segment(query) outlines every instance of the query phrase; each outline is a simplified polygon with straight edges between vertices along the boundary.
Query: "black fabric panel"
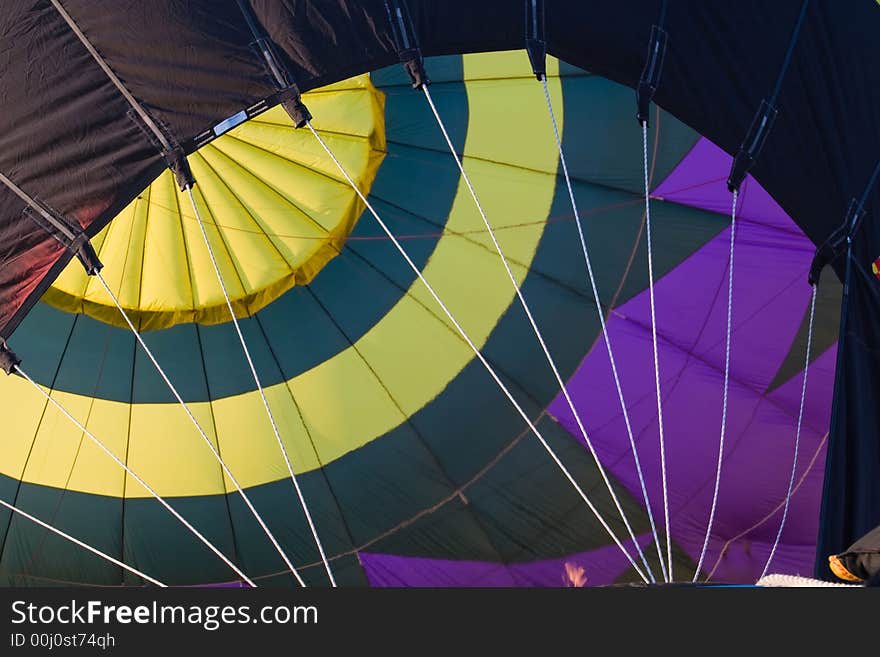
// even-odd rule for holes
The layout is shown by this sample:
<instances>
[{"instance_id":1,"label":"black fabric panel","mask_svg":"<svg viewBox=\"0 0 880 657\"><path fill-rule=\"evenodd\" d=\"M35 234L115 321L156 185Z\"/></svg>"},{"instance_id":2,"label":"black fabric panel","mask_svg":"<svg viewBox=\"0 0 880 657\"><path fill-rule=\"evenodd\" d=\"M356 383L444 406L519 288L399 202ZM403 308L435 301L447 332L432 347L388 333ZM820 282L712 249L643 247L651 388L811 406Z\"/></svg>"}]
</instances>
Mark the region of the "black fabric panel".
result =
<instances>
[{"instance_id":1,"label":"black fabric panel","mask_svg":"<svg viewBox=\"0 0 880 657\"><path fill-rule=\"evenodd\" d=\"M858 256L853 256L849 292L844 294L841 339L838 351L836 382L826 463L825 478L815 568L815 576L824 579L835 579L828 566L828 556L842 553L857 539L880 523L880 439L880 409L877 404L877 392L880 388L880 301L880 281L868 274ZM869 240L873 245L880 256L880 239ZM878 231L873 230L870 236L876 238Z\"/></svg>"},{"instance_id":2,"label":"black fabric panel","mask_svg":"<svg viewBox=\"0 0 880 657\"><path fill-rule=\"evenodd\" d=\"M184 141L276 91L269 74L251 43L253 38L236 3L231 0L165 0L161 2L136 0L63 0L64 7L128 89L152 115L168 127L179 141ZM103 75L94 63L93 68Z\"/></svg>"},{"instance_id":3,"label":"black fabric panel","mask_svg":"<svg viewBox=\"0 0 880 657\"><path fill-rule=\"evenodd\" d=\"M0 212L9 216L9 220L0 221L0 326L8 326L14 315L25 306L28 298L32 297L36 286L45 278L48 271L64 250L63 246L41 228L31 219L23 214L25 205L6 188L0 185Z\"/></svg>"},{"instance_id":4,"label":"black fabric panel","mask_svg":"<svg viewBox=\"0 0 880 657\"><path fill-rule=\"evenodd\" d=\"M779 114L753 174L815 243L821 242L841 221L850 198L860 192L880 152L880 103L866 101L876 87L880 54L875 45L876 30L880 27L880 9L871 1L838 2L813 0L778 99ZM768 3L761 0L736 2L670 2L665 27L669 34L669 45L656 102L731 154L736 153L762 100L772 94L802 4L801 0ZM661 0L635 0L611 3L567 3L562 0L546 0L549 52L589 70L632 87L638 81L652 25L659 17Z\"/></svg>"},{"instance_id":5,"label":"black fabric panel","mask_svg":"<svg viewBox=\"0 0 880 657\"><path fill-rule=\"evenodd\" d=\"M53 7L46 1L6 3L0 19L0 87L3 95L0 116L0 170L32 197L38 198L85 228L113 202L121 186L141 172L152 153L149 143L126 115L127 105ZM3 225L13 218L6 215Z\"/></svg>"},{"instance_id":6,"label":"black fabric panel","mask_svg":"<svg viewBox=\"0 0 880 657\"><path fill-rule=\"evenodd\" d=\"M276 51L296 83L302 90L312 89L321 85L392 64L398 61L384 7L384 0L337 0L317 3L306 0L250 0L255 14L275 46Z\"/></svg>"},{"instance_id":7,"label":"black fabric panel","mask_svg":"<svg viewBox=\"0 0 880 657\"><path fill-rule=\"evenodd\" d=\"M305 90L399 62L384 0L339 0L318 3L308 0L250 0L255 12L301 89ZM483 0L479 2L422 0L409 0L407 3L418 42L425 56L448 55L518 49L524 44L524 2L513 0Z\"/></svg>"},{"instance_id":8,"label":"black fabric panel","mask_svg":"<svg viewBox=\"0 0 880 657\"><path fill-rule=\"evenodd\" d=\"M0 171L28 194L86 228L107 209L120 207L119 199L129 200L125 188L128 182L140 178L155 157L152 147L126 115L127 107L47 0L5 3L0 18ZM0 335L8 337L21 315L60 272L69 255L56 241L38 229L31 219L21 214L24 204L3 187L0 191Z\"/></svg>"}]
</instances>

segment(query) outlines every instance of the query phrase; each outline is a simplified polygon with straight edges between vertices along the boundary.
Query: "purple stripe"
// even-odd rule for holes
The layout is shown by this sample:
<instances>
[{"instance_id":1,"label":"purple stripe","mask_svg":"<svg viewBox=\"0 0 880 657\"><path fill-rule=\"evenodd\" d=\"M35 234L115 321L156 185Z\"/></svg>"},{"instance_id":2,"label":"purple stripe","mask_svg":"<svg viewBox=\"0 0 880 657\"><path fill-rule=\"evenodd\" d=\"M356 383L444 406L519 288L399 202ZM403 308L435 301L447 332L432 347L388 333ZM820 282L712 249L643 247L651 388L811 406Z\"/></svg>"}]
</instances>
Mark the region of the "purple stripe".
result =
<instances>
[{"instance_id":1,"label":"purple stripe","mask_svg":"<svg viewBox=\"0 0 880 657\"><path fill-rule=\"evenodd\" d=\"M615 544L588 551L559 558L523 563L507 564L477 561L448 560L364 552L360 553L361 562L371 587L557 587L566 586L566 564L584 570L587 586L600 586L613 583L631 567L627 559ZM649 544L651 536L639 536L639 541L643 548Z\"/></svg>"},{"instance_id":2,"label":"purple stripe","mask_svg":"<svg viewBox=\"0 0 880 657\"><path fill-rule=\"evenodd\" d=\"M725 455L715 525L706 563L711 570L723 544L754 525L758 526L728 547L713 579L736 582L755 582L779 528L780 509L789 480L801 383L800 375L769 395L766 391L790 349L809 303L810 291L805 279L815 247L753 179L749 179L740 209L736 240L731 371ZM719 443L726 320L729 228L655 283L671 523L674 541L697 560L709 515ZM647 290L613 311L608 327L655 517L662 523L662 496L656 404L653 377L649 296ZM795 573L811 572L824 465L824 438L829 422L835 348L818 358L810 373L799 473L815 454L812 470L794 495L782 541L771 571ZM605 346L600 339L572 377L568 386L601 460L637 500L642 498ZM731 158L704 139L656 190L653 196L727 214L730 210L730 196L724 183ZM565 399L560 394L548 409L574 436L580 436Z\"/></svg>"}]
</instances>

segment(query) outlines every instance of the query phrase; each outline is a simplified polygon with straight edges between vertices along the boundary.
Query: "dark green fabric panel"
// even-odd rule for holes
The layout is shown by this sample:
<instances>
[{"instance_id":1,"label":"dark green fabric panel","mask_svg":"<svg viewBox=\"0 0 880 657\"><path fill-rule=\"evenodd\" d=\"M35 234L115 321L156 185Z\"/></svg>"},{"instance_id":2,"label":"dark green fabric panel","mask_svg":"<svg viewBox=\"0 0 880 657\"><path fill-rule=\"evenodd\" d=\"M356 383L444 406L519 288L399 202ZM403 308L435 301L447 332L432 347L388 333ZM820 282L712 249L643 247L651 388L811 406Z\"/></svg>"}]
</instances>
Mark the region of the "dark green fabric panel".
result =
<instances>
[{"instance_id":1,"label":"dark green fabric panel","mask_svg":"<svg viewBox=\"0 0 880 657\"><path fill-rule=\"evenodd\" d=\"M54 583L83 582L112 585L121 582L121 568L52 533L17 513L13 518L0 556L0 584L8 586L37 585L50 585ZM121 527L122 500L110 497L81 494L54 488L23 483L14 502L16 507L116 558L120 558L122 544ZM14 481L7 477L0 476L4 498L12 504L13 496L6 493L14 490Z\"/></svg>"},{"instance_id":2,"label":"dark green fabric panel","mask_svg":"<svg viewBox=\"0 0 880 657\"><path fill-rule=\"evenodd\" d=\"M601 525L534 435L529 431L516 445L489 473L474 484L467 492L468 499L485 519L494 541L498 545L505 561L525 561L553 557L596 548L613 542ZM628 535L589 451L563 428L546 416L538 424L543 436L621 540ZM614 488L636 534L650 532L650 524L639 500L632 499L624 488L615 484Z\"/></svg>"},{"instance_id":3,"label":"dark green fabric panel","mask_svg":"<svg viewBox=\"0 0 880 657\"><path fill-rule=\"evenodd\" d=\"M810 354L811 362L820 356L837 343L838 335L838 321L840 312L843 286L837 278L826 274L821 279L818 289L813 330L813 341ZM768 387L768 392L774 390L805 370L804 366L809 327L809 306L806 306L801 324L788 352L775 377Z\"/></svg>"},{"instance_id":4,"label":"dark green fabric panel","mask_svg":"<svg viewBox=\"0 0 880 657\"><path fill-rule=\"evenodd\" d=\"M326 474L357 547L372 540L383 533L394 529L402 522L413 517L451 495L453 488L447 474L439 467L434 455L429 452L424 442L406 423L379 440L372 442L327 466ZM485 546L485 539L479 527L475 525L472 518L464 518L459 526L449 528L445 541L461 546Z\"/></svg>"},{"instance_id":5,"label":"dark green fabric panel","mask_svg":"<svg viewBox=\"0 0 880 657\"><path fill-rule=\"evenodd\" d=\"M205 375L207 352L203 354L200 333L203 327L192 324L183 324L168 330L145 333L143 339L184 400L191 401L200 401L208 399L208 390ZM175 403L175 398L151 361L139 344L136 350L133 386L133 402L137 404L162 402Z\"/></svg>"},{"instance_id":6,"label":"dark green fabric panel","mask_svg":"<svg viewBox=\"0 0 880 657\"><path fill-rule=\"evenodd\" d=\"M254 487L247 491L249 499L260 514L295 566L321 561L301 506L291 481L287 479L275 483ZM286 565L238 494L228 495L229 507L235 532L239 563L245 572L263 578L274 573L284 573ZM325 551L329 555L339 554L350 550L353 546L348 536L348 531L341 517L334 497L320 472L296 477L307 502ZM300 573L308 585L328 586L329 581L322 567L305 569ZM276 585L298 586L293 577L275 576Z\"/></svg>"},{"instance_id":7,"label":"dark green fabric panel","mask_svg":"<svg viewBox=\"0 0 880 657\"><path fill-rule=\"evenodd\" d=\"M457 497L434 509L426 509L426 513L416 518L406 527L370 545L365 551L420 557L428 557L499 562L501 557L493 542L486 532L482 523L482 519L478 520L474 509L466 498Z\"/></svg>"},{"instance_id":8,"label":"dark green fabric panel","mask_svg":"<svg viewBox=\"0 0 880 657\"><path fill-rule=\"evenodd\" d=\"M332 560L330 566L338 587L365 587L369 585L362 566L356 554L349 554ZM329 587L330 585L323 563L317 563L313 563L301 568L301 575L308 586L316 586ZM285 587L289 586L287 578L275 576L277 577L260 577L256 582L259 587Z\"/></svg>"},{"instance_id":9,"label":"dark green fabric panel","mask_svg":"<svg viewBox=\"0 0 880 657\"><path fill-rule=\"evenodd\" d=\"M190 585L209 582L232 581L237 578L234 572L153 498L125 499L122 532L124 543L123 561L169 585ZM233 562L239 563L238 548L232 534L226 496L173 498L166 501ZM83 499L83 505L87 507L97 496L80 494ZM126 583L131 584L131 575L126 574ZM119 536L119 525L114 523L115 530Z\"/></svg>"},{"instance_id":10,"label":"dark green fabric panel","mask_svg":"<svg viewBox=\"0 0 880 657\"><path fill-rule=\"evenodd\" d=\"M20 485L19 480L4 476L0 476L0 496L5 501L14 505L15 501ZM0 556L2 556L2 550L10 528L12 521L16 514L3 506L0 510L0 530L2 530L0 548ZM8 576L3 573L3 577Z\"/></svg>"},{"instance_id":11,"label":"dark green fabric panel","mask_svg":"<svg viewBox=\"0 0 880 657\"><path fill-rule=\"evenodd\" d=\"M635 94L631 89L599 76L591 75L564 79L564 138L566 161L572 177L639 195L644 196L643 140L641 127L637 121ZM700 135L669 114L661 111L659 119L652 112L652 124L649 129L649 164L654 156L655 131L659 129L659 149L656 154L653 176L655 183L663 180L698 141Z\"/></svg>"},{"instance_id":12,"label":"dark green fabric panel","mask_svg":"<svg viewBox=\"0 0 880 657\"><path fill-rule=\"evenodd\" d=\"M429 71L429 76L433 85L451 82L456 83L462 79L462 59L460 55L426 57L426 67ZM404 87L412 91L412 82L408 74L401 65L393 65L370 73L372 84L388 95L395 87Z\"/></svg>"},{"instance_id":13,"label":"dark green fabric panel","mask_svg":"<svg viewBox=\"0 0 880 657\"><path fill-rule=\"evenodd\" d=\"M655 283L686 259L695 253L729 226L729 217L695 208L654 201L651 205L652 229L652 253ZM619 260L632 258L632 263L614 306L619 306L647 289L649 283L645 235L642 231L633 256L631 246L621 245L620 251L614 248L606 249L605 245L611 243L610 235L616 228L613 222L603 222L598 219L590 221L595 227L592 232L590 256L598 261L599 271L622 271L626 263L613 264ZM600 293L605 304L620 282L612 279L601 284ZM641 222L644 209L640 207L636 211Z\"/></svg>"},{"instance_id":14,"label":"dark green fabric panel","mask_svg":"<svg viewBox=\"0 0 880 657\"><path fill-rule=\"evenodd\" d=\"M68 347L60 361L60 365L54 387L61 390L78 389L90 397L100 397L104 391L129 389L128 393L122 393L122 399L127 402L130 398L132 357L135 338L111 327L84 316L76 316ZM114 358L115 354L123 355L127 353L129 358Z\"/></svg>"},{"instance_id":15,"label":"dark green fabric panel","mask_svg":"<svg viewBox=\"0 0 880 657\"><path fill-rule=\"evenodd\" d=\"M51 385L58 371L59 363L68 345L75 324L82 320L84 325L89 323L86 319L60 311L38 302L29 313L16 333L15 339L10 345L22 360L22 368L36 381L45 385Z\"/></svg>"}]
</instances>

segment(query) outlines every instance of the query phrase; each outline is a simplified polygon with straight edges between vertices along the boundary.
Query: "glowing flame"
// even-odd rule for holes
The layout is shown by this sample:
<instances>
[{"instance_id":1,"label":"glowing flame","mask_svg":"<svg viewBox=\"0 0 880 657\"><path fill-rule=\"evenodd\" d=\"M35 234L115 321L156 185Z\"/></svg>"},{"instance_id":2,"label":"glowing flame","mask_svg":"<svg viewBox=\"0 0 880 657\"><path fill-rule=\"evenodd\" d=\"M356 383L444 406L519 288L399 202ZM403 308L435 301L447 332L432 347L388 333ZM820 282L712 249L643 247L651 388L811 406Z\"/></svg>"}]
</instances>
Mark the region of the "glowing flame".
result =
<instances>
[{"instance_id":1,"label":"glowing flame","mask_svg":"<svg viewBox=\"0 0 880 657\"><path fill-rule=\"evenodd\" d=\"M566 587L582 587L586 586L587 579L585 573L585 569L570 562L565 562L565 572L563 576L563 582Z\"/></svg>"}]
</instances>

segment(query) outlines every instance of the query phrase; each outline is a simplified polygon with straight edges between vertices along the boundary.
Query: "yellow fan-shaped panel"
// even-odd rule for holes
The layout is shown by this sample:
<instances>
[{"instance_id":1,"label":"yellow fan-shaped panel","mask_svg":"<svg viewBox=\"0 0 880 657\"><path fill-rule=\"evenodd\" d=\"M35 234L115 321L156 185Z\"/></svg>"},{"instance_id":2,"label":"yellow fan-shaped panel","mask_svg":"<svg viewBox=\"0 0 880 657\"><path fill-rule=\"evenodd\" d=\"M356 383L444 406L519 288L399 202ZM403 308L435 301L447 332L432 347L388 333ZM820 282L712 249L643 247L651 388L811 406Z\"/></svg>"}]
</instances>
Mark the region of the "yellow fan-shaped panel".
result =
<instances>
[{"instance_id":1,"label":"yellow fan-shaped panel","mask_svg":"<svg viewBox=\"0 0 880 657\"><path fill-rule=\"evenodd\" d=\"M188 157L197 183L195 192L199 209L237 316L255 313L293 286L308 283L340 249L363 209L362 203L308 130L296 130L282 107L275 107L211 142ZM105 267L102 274L124 308L142 330L163 329L182 322L223 323L231 318L188 196L177 188L172 174L166 171L138 196L92 241ZM362 190L368 190L385 154L384 97L364 75L305 94L304 98L315 117L313 123ZM122 316L100 282L86 276L78 261L72 261L42 300L68 312L81 312L109 323L125 326Z\"/></svg>"}]
</instances>

